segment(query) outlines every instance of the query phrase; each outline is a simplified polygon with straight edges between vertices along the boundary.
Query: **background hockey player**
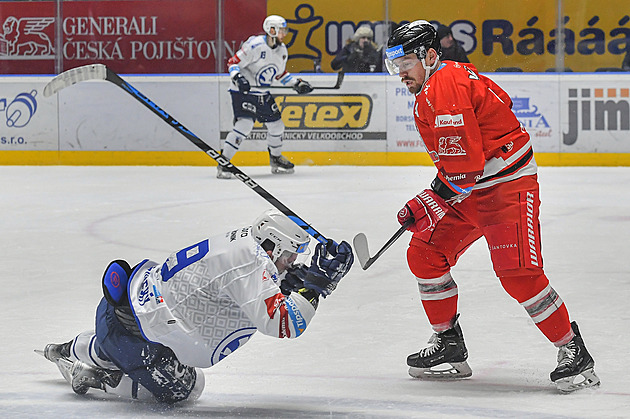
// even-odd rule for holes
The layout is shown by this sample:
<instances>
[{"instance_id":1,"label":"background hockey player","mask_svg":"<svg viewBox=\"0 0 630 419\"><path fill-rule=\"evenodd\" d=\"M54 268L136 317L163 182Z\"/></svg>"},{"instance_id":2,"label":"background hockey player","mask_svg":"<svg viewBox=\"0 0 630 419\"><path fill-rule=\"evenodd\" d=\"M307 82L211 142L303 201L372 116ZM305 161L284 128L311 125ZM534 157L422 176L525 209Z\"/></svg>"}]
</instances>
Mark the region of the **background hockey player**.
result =
<instances>
[{"instance_id":1,"label":"background hockey player","mask_svg":"<svg viewBox=\"0 0 630 419\"><path fill-rule=\"evenodd\" d=\"M278 15L269 15L262 24L266 35L251 36L228 62L228 70L233 83L230 90L234 115L234 127L228 134L222 148L222 155L231 160L238 150L242 142L250 133L256 120L265 124L267 129L267 143L272 174L293 173L295 165L282 155L282 137L285 129L278 106L270 92L266 88L277 82L283 86L291 86L300 94L310 93L313 89L309 83L299 78L295 78L285 70L288 57L287 49L283 41L288 31L286 20ZM223 179L231 178L232 174L219 165L217 177Z\"/></svg>"},{"instance_id":2,"label":"background hockey player","mask_svg":"<svg viewBox=\"0 0 630 419\"><path fill-rule=\"evenodd\" d=\"M408 229L414 233L407 251L408 267L417 278L422 304L435 333L428 347L408 357L409 374L417 378L440 379L464 378L473 374L466 361L468 356L457 314L458 289L450 271L460 255L477 239L484 236L488 244L494 270L506 292L520 303L540 330L559 350L557 367L550 376L560 391L566 392L600 384L594 370L594 361L587 351L576 323L570 322L567 308L543 272L539 222L539 189L536 165L529 136L512 112L510 96L491 80L479 74L474 65L440 60L440 44L435 28L426 21L419 20L398 27L388 39L386 64L390 74L398 74L410 92L416 94L414 113L416 126L438 171L430 187L409 200L397 215L401 225L413 216L414 222Z\"/></svg>"},{"instance_id":3,"label":"background hockey player","mask_svg":"<svg viewBox=\"0 0 630 419\"><path fill-rule=\"evenodd\" d=\"M122 397L171 403L199 398L204 386L204 375L200 368L211 367L244 344L257 331L279 338L295 338L301 335L315 314L319 297L327 297L354 263L349 243L331 244L329 250L321 243L316 246L310 267L296 263L296 257L308 248L310 238L305 231L279 212L271 210L258 217L252 226L235 229L222 235L209 238L174 253L162 265L146 259L132 268L125 261L117 260L108 266L103 279L104 296L96 311L96 330L82 333L66 344L48 344L42 354L56 365L77 394L83 394L93 387Z\"/></svg>"}]
</instances>

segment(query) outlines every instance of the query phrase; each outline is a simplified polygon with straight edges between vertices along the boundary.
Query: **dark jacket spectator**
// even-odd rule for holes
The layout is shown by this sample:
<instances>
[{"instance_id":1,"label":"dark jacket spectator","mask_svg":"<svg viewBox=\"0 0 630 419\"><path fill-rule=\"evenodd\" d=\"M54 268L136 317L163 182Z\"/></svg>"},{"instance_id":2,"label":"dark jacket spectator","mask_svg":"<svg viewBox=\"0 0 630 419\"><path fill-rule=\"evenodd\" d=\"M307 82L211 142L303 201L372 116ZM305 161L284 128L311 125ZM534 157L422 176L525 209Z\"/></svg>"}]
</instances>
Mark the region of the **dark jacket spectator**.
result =
<instances>
[{"instance_id":1,"label":"dark jacket spectator","mask_svg":"<svg viewBox=\"0 0 630 419\"><path fill-rule=\"evenodd\" d=\"M437 29L438 37L440 41L442 52L441 59L467 63L470 62L465 51L458 41L454 39L451 29L447 26L443 25L439 25Z\"/></svg>"},{"instance_id":2,"label":"dark jacket spectator","mask_svg":"<svg viewBox=\"0 0 630 419\"><path fill-rule=\"evenodd\" d=\"M361 26L356 31L353 36L331 62L331 66L333 70L341 70L346 73L367 73L382 72L382 65L383 61L381 49L373 41L373 30L368 26Z\"/></svg>"}]
</instances>

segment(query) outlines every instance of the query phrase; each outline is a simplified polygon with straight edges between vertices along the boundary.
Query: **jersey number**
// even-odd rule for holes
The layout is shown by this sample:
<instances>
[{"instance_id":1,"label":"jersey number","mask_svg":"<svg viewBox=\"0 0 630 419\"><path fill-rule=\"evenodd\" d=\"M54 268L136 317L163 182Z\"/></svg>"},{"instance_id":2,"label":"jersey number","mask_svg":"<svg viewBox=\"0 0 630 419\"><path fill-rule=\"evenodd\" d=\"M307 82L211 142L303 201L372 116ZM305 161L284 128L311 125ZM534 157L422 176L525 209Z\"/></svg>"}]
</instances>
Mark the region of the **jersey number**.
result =
<instances>
[{"instance_id":1,"label":"jersey number","mask_svg":"<svg viewBox=\"0 0 630 419\"><path fill-rule=\"evenodd\" d=\"M183 269L203 258L208 253L209 249L208 239L207 239L176 252L174 260L172 256L168 258L166 262L162 265L161 272L162 280L166 282Z\"/></svg>"}]
</instances>

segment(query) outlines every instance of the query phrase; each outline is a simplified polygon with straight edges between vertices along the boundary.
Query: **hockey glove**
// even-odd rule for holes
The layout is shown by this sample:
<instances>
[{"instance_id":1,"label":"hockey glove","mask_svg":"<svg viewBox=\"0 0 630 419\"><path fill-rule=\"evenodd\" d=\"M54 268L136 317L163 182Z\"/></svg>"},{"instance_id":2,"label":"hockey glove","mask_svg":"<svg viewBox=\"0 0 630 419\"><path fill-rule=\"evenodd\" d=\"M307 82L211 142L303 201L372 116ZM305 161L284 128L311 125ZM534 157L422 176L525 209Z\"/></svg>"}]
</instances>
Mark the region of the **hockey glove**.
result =
<instances>
[{"instance_id":1,"label":"hockey glove","mask_svg":"<svg viewBox=\"0 0 630 419\"><path fill-rule=\"evenodd\" d=\"M407 229L414 233L423 233L423 238L429 238L431 234L434 230L437 224L444 216L450 207L444 200L431 189L426 189L408 202L398 213L398 220L401 225L405 223L409 218L413 217L416 221Z\"/></svg>"},{"instance_id":2,"label":"hockey glove","mask_svg":"<svg viewBox=\"0 0 630 419\"><path fill-rule=\"evenodd\" d=\"M313 91L313 88L309 83L302 79L297 79L297 82L293 85L293 89L299 94L307 94Z\"/></svg>"},{"instance_id":3,"label":"hockey glove","mask_svg":"<svg viewBox=\"0 0 630 419\"><path fill-rule=\"evenodd\" d=\"M298 263L300 264L295 264L288 268L280 284L281 291L284 295L288 295L292 292L297 292L304 287L304 280L307 274L308 267L304 264Z\"/></svg>"},{"instance_id":4,"label":"hockey glove","mask_svg":"<svg viewBox=\"0 0 630 419\"><path fill-rule=\"evenodd\" d=\"M354 260L353 252L350 245L343 240L338 246L329 253L322 242L316 246L311 265L304 280L304 287L316 291L324 298L329 295L335 290L338 283L347 273L350 269Z\"/></svg>"},{"instance_id":5,"label":"hockey glove","mask_svg":"<svg viewBox=\"0 0 630 419\"><path fill-rule=\"evenodd\" d=\"M236 85L241 93L246 94L250 91L251 87L249 81L240 73L236 73L232 78L233 81Z\"/></svg>"}]
</instances>

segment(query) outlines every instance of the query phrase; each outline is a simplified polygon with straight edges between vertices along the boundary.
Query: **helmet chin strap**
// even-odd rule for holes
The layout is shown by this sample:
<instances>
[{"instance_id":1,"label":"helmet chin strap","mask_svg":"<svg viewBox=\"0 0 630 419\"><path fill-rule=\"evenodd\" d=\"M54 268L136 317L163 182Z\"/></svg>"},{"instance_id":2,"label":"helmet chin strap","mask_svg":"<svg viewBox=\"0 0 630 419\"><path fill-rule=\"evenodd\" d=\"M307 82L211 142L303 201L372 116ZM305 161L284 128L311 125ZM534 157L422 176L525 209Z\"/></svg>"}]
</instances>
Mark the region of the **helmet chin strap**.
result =
<instances>
[{"instance_id":1,"label":"helmet chin strap","mask_svg":"<svg viewBox=\"0 0 630 419\"><path fill-rule=\"evenodd\" d=\"M425 70L425 77L420 90L424 87L425 84L428 80L431 75L432 71L436 68L439 60L436 57L436 59L433 64L434 65L428 66L426 63L426 57L421 59L421 63L423 67Z\"/></svg>"}]
</instances>

